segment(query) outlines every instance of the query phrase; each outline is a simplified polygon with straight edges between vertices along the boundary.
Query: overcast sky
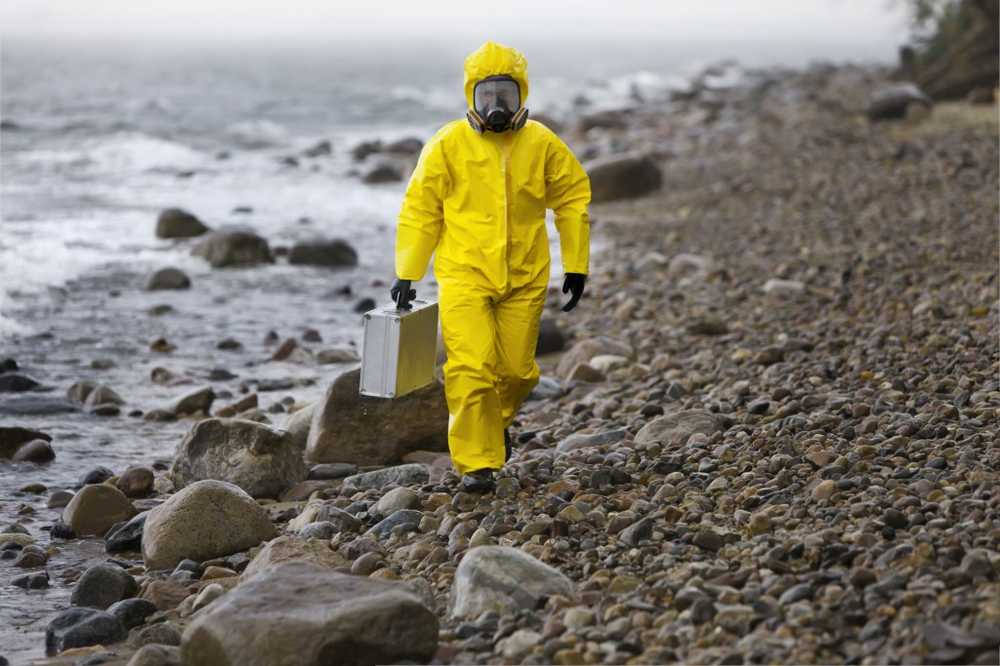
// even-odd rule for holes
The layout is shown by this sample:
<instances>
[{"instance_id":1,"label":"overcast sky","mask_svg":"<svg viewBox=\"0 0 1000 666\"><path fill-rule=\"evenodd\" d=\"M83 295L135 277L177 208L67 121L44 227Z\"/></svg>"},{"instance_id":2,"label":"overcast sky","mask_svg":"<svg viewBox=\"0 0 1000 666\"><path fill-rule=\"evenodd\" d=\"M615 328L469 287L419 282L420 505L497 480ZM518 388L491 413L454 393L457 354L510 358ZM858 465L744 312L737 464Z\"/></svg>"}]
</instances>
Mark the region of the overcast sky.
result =
<instances>
[{"instance_id":1,"label":"overcast sky","mask_svg":"<svg viewBox=\"0 0 1000 666\"><path fill-rule=\"evenodd\" d=\"M229 41L239 39L358 40L389 36L423 38L460 36L473 43L486 38L576 39L589 36L653 38L698 41L773 39L779 41L805 39L858 45L862 48L888 42L892 51L906 33L901 0L641 0L586 0L575 2L548 2L540 0L463 1L423 0L367 2L360 0L116 0L3 0L0 4L0 36L28 39L89 38L97 40L129 40L158 38Z\"/></svg>"}]
</instances>

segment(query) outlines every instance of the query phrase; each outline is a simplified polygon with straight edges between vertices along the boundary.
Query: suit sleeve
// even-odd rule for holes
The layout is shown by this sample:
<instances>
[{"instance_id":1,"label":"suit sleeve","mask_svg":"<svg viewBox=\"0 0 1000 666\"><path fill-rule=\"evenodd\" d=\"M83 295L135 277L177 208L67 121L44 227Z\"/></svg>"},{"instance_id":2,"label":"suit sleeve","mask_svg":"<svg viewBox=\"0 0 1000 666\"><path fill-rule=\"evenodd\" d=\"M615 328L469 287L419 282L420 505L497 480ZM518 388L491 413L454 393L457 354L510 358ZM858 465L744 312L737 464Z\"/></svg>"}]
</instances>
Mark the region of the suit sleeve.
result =
<instances>
[{"instance_id":1,"label":"suit sleeve","mask_svg":"<svg viewBox=\"0 0 1000 666\"><path fill-rule=\"evenodd\" d=\"M398 219L395 254L395 265L397 278L415 281L424 278L431 256L437 247L443 223L443 203L450 185L449 175L441 141L435 136L424 147L408 184Z\"/></svg>"},{"instance_id":2,"label":"suit sleeve","mask_svg":"<svg viewBox=\"0 0 1000 666\"><path fill-rule=\"evenodd\" d=\"M553 133L545 163L546 181L546 207L555 211L555 224L559 235L561 254L564 272L585 274L589 273L589 222L588 207L591 197L589 177L573 153L560 138Z\"/></svg>"}]
</instances>

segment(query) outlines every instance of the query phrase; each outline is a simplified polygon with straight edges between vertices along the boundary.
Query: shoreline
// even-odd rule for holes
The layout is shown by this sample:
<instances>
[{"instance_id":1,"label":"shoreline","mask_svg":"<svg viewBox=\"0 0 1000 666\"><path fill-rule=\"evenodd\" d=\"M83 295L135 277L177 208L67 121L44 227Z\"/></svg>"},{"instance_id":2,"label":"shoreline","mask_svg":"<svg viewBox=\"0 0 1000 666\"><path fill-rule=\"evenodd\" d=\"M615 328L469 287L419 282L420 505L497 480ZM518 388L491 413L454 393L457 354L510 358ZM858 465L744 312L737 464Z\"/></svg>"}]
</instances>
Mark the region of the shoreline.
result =
<instances>
[{"instance_id":1,"label":"shoreline","mask_svg":"<svg viewBox=\"0 0 1000 666\"><path fill-rule=\"evenodd\" d=\"M944 105L944 118L869 125L851 105L882 80L868 69L847 67L789 73L761 90L708 91L664 117L641 113L605 118L585 143L645 148L659 154L665 185L647 197L593 205L594 233L607 243L578 310L557 320L568 341L564 351L539 358L545 375L562 387L526 404L515 422L516 451L496 495L479 498L459 493L439 451L410 456L430 473L389 493L333 480L300 488L302 499L261 503L295 559L320 560L373 579L404 580L440 620L435 663L658 663L746 659L802 663L974 659L996 653L985 628L1000 626L1000 479L997 236L997 132L957 121L968 109ZM561 572L575 585L575 595L550 594L540 608L451 619L448 610L460 563L479 545L513 546ZM135 552L116 555L159 610L145 627L170 624L179 633L213 608L189 614L199 592L215 582L225 587L218 603L246 583L237 574L254 556L244 550L186 574L147 574ZM321 555L290 524L312 509L309 501L353 513L360 525L328 535ZM385 516L375 509L391 493L421 517L410 529L365 537ZM39 507L25 525L40 543L57 512ZM155 493L136 503L151 507L170 496L164 469L155 469ZM126 664L135 648L117 642L104 649L115 654L105 663ZM82 567L79 563L57 584L65 593ZM757 91L764 99L750 114L745 99ZM31 663L71 664L78 656ZM72 551L74 542L51 540L52 546ZM562 304L559 293L547 306L547 316ZM5 567L6 578L29 572Z\"/></svg>"}]
</instances>

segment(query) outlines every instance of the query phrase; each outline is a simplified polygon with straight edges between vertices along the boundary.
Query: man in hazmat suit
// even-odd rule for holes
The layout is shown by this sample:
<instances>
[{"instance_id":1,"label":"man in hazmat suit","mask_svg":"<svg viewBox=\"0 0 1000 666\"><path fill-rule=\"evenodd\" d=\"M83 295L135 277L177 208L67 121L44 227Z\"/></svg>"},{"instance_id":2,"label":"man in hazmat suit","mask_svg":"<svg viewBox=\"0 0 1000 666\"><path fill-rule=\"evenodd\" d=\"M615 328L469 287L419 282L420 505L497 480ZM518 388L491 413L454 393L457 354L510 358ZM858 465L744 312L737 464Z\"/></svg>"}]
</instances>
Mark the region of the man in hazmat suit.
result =
<instances>
[{"instance_id":1,"label":"man in hazmat suit","mask_svg":"<svg viewBox=\"0 0 1000 666\"><path fill-rule=\"evenodd\" d=\"M488 492L494 487L494 475L511 455L508 429L520 405L540 379L534 352L549 279L550 261L545 209L554 209L565 276L562 292L572 294L563 311L574 309L583 292L589 261L589 221L587 209L591 195L588 176L567 146L548 127L527 118L527 61L518 50L488 41L465 59L464 88L468 109L467 118L446 124L426 143L407 187L398 220L395 256L396 279L390 292L398 307L406 309L415 293L410 284L423 278L432 253L435 257L434 270L439 286L440 319L447 360L444 369L450 455L467 491Z\"/></svg>"}]
</instances>

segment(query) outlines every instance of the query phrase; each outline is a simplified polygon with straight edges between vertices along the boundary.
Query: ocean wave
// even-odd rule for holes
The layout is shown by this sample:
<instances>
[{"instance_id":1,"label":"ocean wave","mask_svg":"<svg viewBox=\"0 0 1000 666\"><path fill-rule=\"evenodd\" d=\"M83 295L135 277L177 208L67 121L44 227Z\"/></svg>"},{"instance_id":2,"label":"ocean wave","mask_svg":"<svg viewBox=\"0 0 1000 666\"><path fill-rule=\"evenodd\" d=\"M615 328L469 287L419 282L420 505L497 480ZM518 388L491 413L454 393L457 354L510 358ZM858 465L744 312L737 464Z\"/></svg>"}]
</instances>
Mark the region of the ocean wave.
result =
<instances>
[{"instance_id":1,"label":"ocean wave","mask_svg":"<svg viewBox=\"0 0 1000 666\"><path fill-rule=\"evenodd\" d=\"M175 169L190 169L205 163L209 156L184 144L139 132L124 132L94 141L85 150L82 156L95 162L98 168L120 172L134 172L160 168Z\"/></svg>"},{"instance_id":2,"label":"ocean wave","mask_svg":"<svg viewBox=\"0 0 1000 666\"><path fill-rule=\"evenodd\" d=\"M245 148L254 149L285 145L289 142L290 134L286 127L274 122L266 120L254 120L238 122L227 127L225 133Z\"/></svg>"}]
</instances>

